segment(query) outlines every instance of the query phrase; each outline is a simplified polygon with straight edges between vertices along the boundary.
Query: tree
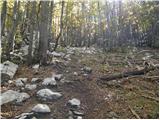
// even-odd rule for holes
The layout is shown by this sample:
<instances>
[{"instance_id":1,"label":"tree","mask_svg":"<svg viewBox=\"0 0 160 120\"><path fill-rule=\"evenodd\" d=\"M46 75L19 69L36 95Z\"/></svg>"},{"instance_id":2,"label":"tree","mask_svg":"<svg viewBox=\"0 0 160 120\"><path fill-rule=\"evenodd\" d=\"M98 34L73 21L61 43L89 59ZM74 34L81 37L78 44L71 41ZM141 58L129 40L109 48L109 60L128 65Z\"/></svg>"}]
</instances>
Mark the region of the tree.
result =
<instances>
[{"instance_id":1,"label":"tree","mask_svg":"<svg viewBox=\"0 0 160 120\"><path fill-rule=\"evenodd\" d=\"M47 58L48 42L48 34L49 36L48 31L48 23L49 7L49 2L47 1L48 2L44 1L41 1L40 16L41 17L40 20L40 30L39 28L40 32L40 36L39 47L39 52L40 60L39 58L40 64L45 65L47 62Z\"/></svg>"},{"instance_id":2,"label":"tree","mask_svg":"<svg viewBox=\"0 0 160 120\"><path fill-rule=\"evenodd\" d=\"M64 1L62 1L61 15L60 20L60 32L55 41L56 41L55 44L54 51L56 51L58 44L59 39L62 33L63 27L63 14L64 10L63 12L64 8Z\"/></svg>"}]
</instances>

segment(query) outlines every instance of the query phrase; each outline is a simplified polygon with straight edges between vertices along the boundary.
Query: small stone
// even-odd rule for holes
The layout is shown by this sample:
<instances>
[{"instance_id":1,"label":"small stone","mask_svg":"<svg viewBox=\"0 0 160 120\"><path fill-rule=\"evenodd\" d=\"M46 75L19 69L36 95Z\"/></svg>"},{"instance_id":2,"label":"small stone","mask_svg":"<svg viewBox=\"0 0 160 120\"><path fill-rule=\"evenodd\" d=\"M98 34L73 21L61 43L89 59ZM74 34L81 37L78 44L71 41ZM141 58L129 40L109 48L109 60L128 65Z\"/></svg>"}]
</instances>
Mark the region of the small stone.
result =
<instances>
[{"instance_id":1,"label":"small stone","mask_svg":"<svg viewBox=\"0 0 160 120\"><path fill-rule=\"evenodd\" d=\"M34 69L38 69L40 65L38 64L36 64L31 67Z\"/></svg>"},{"instance_id":2,"label":"small stone","mask_svg":"<svg viewBox=\"0 0 160 120\"><path fill-rule=\"evenodd\" d=\"M81 106L80 105L81 103L79 102L81 101L75 98L73 98L73 99L68 101L68 104L69 106L77 108Z\"/></svg>"},{"instance_id":3,"label":"small stone","mask_svg":"<svg viewBox=\"0 0 160 120\"><path fill-rule=\"evenodd\" d=\"M51 76L55 78L55 80L60 81L62 79L63 75L64 74L59 74Z\"/></svg>"},{"instance_id":4,"label":"small stone","mask_svg":"<svg viewBox=\"0 0 160 120\"><path fill-rule=\"evenodd\" d=\"M19 93L18 97L17 95L16 103L20 103L24 101L29 98L31 97L26 93Z\"/></svg>"},{"instance_id":5,"label":"small stone","mask_svg":"<svg viewBox=\"0 0 160 120\"><path fill-rule=\"evenodd\" d=\"M27 90L33 90L37 88L37 85L33 84L33 85L30 84L26 84L25 87Z\"/></svg>"},{"instance_id":6,"label":"small stone","mask_svg":"<svg viewBox=\"0 0 160 120\"><path fill-rule=\"evenodd\" d=\"M77 119L82 119L82 116L77 116Z\"/></svg>"},{"instance_id":7,"label":"small stone","mask_svg":"<svg viewBox=\"0 0 160 120\"><path fill-rule=\"evenodd\" d=\"M32 78L31 83L36 83L42 80L39 78Z\"/></svg>"},{"instance_id":8,"label":"small stone","mask_svg":"<svg viewBox=\"0 0 160 120\"><path fill-rule=\"evenodd\" d=\"M78 73L76 72L74 72L73 75L78 76Z\"/></svg>"},{"instance_id":9,"label":"small stone","mask_svg":"<svg viewBox=\"0 0 160 120\"><path fill-rule=\"evenodd\" d=\"M93 70L89 67L85 67L80 70L82 70L86 73L90 74L92 71Z\"/></svg>"},{"instance_id":10,"label":"small stone","mask_svg":"<svg viewBox=\"0 0 160 120\"><path fill-rule=\"evenodd\" d=\"M73 111L73 114L79 116L84 116L84 113L81 111Z\"/></svg>"},{"instance_id":11,"label":"small stone","mask_svg":"<svg viewBox=\"0 0 160 120\"><path fill-rule=\"evenodd\" d=\"M28 78L19 78L15 81L15 85L18 87L20 87L25 86L23 85L27 82Z\"/></svg>"},{"instance_id":12,"label":"small stone","mask_svg":"<svg viewBox=\"0 0 160 120\"><path fill-rule=\"evenodd\" d=\"M63 96L62 95L62 94L58 92L54 92L49 89L42 89L37 92L37 96L42 100L46 101L47 100L55 100Z\"/></svg>"},{"instance_id":13,"label":"small stone","mask_svg":"<svg viewBox=\"0 0 160 120\"><path fill-rule=\"evenodd\" d=\"M43 104L38 104L32 108L32 111L38 113L50 113L51 111L49 107L47 106L49 105Z\"/></svg>"},{"instance_id":14,"label":"small stone","mask_svg":"<svg viewBox=\"0 0 160 120\"><path fill-rule=\"evenodd\" d=\"M50 85L56 86L57 84L56 80L54 79L56 78L45 78L42 83L42 85L47 85L45 86Z\"/></svg>"},{"instance_id":15,"label":"small stone","mask_svg":"<svg viewBox=\"0 0 160 120\"><path fill-rule=\"evenodd\" d=\"M15 119L27 119L31 118L31 117L33 114L33 112L29 113L23 113L15 117Z\"/></svg>"}]
</instances>

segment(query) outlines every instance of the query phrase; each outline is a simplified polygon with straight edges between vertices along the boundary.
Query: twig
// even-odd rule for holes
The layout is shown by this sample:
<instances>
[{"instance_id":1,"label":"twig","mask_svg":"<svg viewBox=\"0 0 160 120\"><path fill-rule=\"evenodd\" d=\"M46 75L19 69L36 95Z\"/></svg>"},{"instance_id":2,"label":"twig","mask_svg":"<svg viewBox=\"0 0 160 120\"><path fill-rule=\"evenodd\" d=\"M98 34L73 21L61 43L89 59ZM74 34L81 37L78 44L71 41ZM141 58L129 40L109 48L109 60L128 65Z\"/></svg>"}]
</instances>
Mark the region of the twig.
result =
<instances>
[{"instance_id":1,"label":"twig","mask_svg":"<svg viewBox=\"0 0 160 120\"><path fill-rule=\"evenodd\" d=\"M138 119L141 119L137 113L129 106L128 106L133 115Z\"/></svg>"},{"instance_id":2,"label":"twig","mask_svg":"<svg viewBox=\"0 0 160 120\"><path fill-rule=\"evenodd\" d=\"M143 95L141 96L143 97L154 100L158 102L159 100L159 99L154 97Z\"/></svg>"}]
</instances>

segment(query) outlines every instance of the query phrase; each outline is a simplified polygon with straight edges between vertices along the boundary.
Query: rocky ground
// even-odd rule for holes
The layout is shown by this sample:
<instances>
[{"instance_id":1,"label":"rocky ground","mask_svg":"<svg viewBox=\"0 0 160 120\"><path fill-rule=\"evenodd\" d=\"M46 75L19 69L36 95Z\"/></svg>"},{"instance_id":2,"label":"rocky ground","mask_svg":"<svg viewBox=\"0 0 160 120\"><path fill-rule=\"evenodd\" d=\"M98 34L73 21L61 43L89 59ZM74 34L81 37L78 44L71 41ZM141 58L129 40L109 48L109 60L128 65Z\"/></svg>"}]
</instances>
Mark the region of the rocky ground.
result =
<instances>
[{"instance_id":1,"label":"rocky ground","mask_svg":"<svg viewBox=\"0 0 160 120\"><path fill-rule=\"evenodd\" d=\"M48 66L43 66L35 65L29 68L25 65L20 65L14 77L1 87L1 110L2 108L1 118L44 118L48 119L59 118L75 118L79 119L84 118L102 118L100 119L107 118L159 118L159 86L159 76L158 69L149 72L144 75L134 76L111 81L108 82L100 80L100 76L107 74L111 75L117 73L140 69L144 67L144 63L146 62L152 65L158 64L158 51L149 49L145 50L136 48L127 50L127 52L119 51L120 52L115 51L103 53L102 51L92 48L88 49L82 48L72 48L68 49L62 49L57 52L50 53L51 57Z\"/></svg>"}]
</instances>

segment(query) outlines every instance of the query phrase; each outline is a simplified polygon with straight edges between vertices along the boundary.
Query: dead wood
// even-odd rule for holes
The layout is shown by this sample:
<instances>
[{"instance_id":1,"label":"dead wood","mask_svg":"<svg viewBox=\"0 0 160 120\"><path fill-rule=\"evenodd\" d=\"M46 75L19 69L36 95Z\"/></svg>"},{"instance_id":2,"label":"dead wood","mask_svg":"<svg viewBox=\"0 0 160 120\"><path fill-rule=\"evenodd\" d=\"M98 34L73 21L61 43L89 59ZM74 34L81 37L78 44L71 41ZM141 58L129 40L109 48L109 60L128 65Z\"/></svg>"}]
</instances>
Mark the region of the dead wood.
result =
<instances>
[{"instance_id":1,"label":"dead wood","mask_svg":"<svg viewBox=\"0 0 160 120\"><path fill-rule=\"evenodd\" d=\"M152 67L148 68L147 67L141 70L137 70L125 72L112 75L105 75L101 77L100 76L100 80L110 81L113 80L124 78L132 76L141 75L143 75L150 71L151 71L157 68L157 65L156 67Z\"/></svg>"},{"instance_id":2,"label":"dead wood","mask_svg":"<svg viewBox=\"0 0 160 120\"><path fill-rule=\"evenodd\" d=\"M133 115L138 119L141 119L137 113L129 106L128 106Z\"/></svg>"}]
</instances>

